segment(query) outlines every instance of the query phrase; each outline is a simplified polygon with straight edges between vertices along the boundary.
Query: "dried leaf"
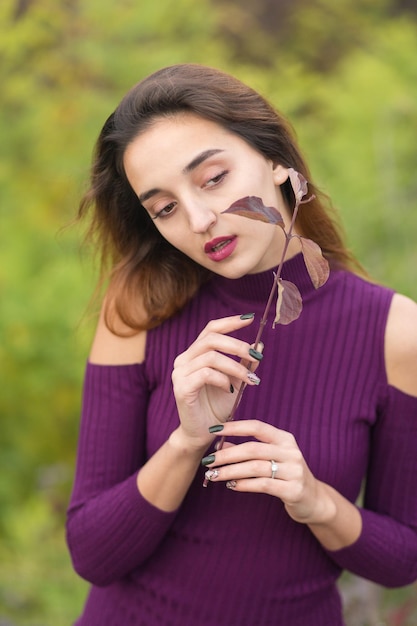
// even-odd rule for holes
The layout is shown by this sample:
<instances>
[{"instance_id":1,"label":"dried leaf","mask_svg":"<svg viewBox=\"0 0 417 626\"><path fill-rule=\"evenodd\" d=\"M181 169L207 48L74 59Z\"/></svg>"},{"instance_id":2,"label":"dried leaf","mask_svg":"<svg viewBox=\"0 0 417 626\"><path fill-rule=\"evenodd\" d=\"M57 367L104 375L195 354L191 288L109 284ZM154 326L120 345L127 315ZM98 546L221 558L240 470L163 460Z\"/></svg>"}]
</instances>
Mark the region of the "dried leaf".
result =
<instances>
[{"instance_id":1,"label":"dried leaf","mask_svg":"<svg viewBox=\"0 0 417 626\"><path fill-rule=\"evenodd\" d=\"M330 273L328 261L323 257L321 249L314 241L301 237L300 240L302 247L302 251L306 267L314 287L317 289L326 283Z\"/></svg>"},{"instance_id":2,"label":"dried leaf","mask_svg":"<svg viewBox=\"0 0 417 626\"><path fill-rule=\"evenodd\" d=\"M273 325L273 329L276 324L288 325L299 317L302 311L302 297L296 285L292 282L280 279L278 282L278 295L276 307L276 316Z\"/></svg>"},{"instance_id":3,"label":"dried leaf","mask_svg":"<svg viewBox=\"0 0 417 626\"><path fill-rule=\"evenodd\" d=\"M255 196L249 196L238 200L235 202L227 209L222 213L230 213L276 225L281 226L284 230L284 222L282 217L278 210L273 207L266 207L260 198Z\"/></svg>"},{"instance_id":4,"label":"dried leaf","mask_svg":"<svg viewBox=\"0 0 417 626\"><path fill-rule=\"evenodd\" d=\"M304 176L292 168L289 168L288 170L290 182L292 187L297 204L300 204L303 198L308 192L308 185L307 181Z\"/></svg>"}]
</instances>

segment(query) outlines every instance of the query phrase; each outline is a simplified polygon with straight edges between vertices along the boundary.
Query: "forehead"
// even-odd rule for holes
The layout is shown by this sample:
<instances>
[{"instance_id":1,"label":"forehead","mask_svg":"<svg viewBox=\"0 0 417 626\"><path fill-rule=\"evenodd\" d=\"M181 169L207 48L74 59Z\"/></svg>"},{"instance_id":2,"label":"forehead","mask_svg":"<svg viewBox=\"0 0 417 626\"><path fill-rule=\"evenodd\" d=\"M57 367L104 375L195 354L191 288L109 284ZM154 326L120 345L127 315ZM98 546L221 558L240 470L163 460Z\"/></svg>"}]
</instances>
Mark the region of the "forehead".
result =
<instances>
[{"instance_id":1,"label":"forehead","mask_svg":"<svg viewBox=\"0 0 417 626\"><path fill-rule=\"evenodd\" d=\"M147 128L138 134L131 143L136 143L136 144L155 141L166 143L175 139L177 135L183 136L188 141L192 139L196 141L206 139L211 136L216 137L237 137L237 135L218 123L188 112L179 112L174 114L170 114L166 116L159 116L153 119Z\"/></svg>"},{"instance_id":2,"label":"forehead","mask_svg":"<svg viewBox=\"0 0 417 626\"><path fill-rule=\"evenodd\" d=\"M124 164L127 171L133 165L145 167L170 161L175 162L182 168L186 166L190 158L204 150L215 149L223 151L234 149L239 145L248 148L248 144L237 135L215 122L191 113L183 112L166 116L160 116L154 119L149 126L134 138L127 147L124 154Z\"/></svg>"}]
</instances>

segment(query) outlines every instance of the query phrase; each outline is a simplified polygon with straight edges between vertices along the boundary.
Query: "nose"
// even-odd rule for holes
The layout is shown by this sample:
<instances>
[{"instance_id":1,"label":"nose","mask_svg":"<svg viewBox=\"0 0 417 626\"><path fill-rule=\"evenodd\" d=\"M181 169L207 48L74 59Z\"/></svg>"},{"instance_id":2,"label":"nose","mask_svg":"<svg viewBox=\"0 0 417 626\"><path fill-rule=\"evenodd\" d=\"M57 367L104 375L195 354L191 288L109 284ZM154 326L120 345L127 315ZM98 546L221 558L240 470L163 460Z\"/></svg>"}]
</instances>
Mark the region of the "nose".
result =
<instances>
[{"instance_id":1,"label":"nose","mask_svg":"<svg viewBox=\"0 0 417 626\"><path fill-rule=\"evenodd\" d=\"M204 233L217 222L217 214L213 209L200 203L193 202L187 210L189 223L191 230L195 233Z\"/></svg>"}]
</instances>

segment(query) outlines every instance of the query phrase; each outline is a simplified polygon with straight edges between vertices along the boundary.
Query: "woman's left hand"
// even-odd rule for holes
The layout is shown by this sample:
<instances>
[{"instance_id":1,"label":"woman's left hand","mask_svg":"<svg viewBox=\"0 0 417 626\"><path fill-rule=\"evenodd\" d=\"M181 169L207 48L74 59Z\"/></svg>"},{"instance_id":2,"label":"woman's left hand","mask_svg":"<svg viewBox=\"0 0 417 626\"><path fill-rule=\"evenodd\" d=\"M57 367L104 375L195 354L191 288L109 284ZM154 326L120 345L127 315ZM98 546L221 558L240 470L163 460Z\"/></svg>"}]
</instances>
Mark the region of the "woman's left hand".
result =
<instances>
[{"instance_id":1,"label":"woman's left hand","mask_svg":"<svg viewBox=\"0 0 417 626\"><path fill-rule=\"evenodd\" d=\"M227 437L252 437L256 440L226 447L203 459L203 463L208 469L205 476L212 482L225 482L229 488L235 491L264 493L280 498L291 518L298 522L308 524L323 524L333 510L332 502L324 483L316 479L310 470L298 446L294 436L290 433L258 420L245 420L225 423L221 432L216 425L217 434ZM274 464L278 467L273 475Z\"/></svg>"}]
</instances>

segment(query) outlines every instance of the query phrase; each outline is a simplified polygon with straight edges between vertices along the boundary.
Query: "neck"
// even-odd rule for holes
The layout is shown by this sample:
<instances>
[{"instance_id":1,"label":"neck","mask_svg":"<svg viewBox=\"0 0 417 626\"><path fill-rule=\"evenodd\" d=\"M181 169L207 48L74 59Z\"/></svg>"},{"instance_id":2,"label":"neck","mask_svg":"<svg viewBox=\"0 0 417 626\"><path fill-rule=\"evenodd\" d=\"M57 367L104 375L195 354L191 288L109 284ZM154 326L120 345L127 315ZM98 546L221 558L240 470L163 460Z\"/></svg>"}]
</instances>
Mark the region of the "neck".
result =
<instances>
[{"instance_id":1,"label":"neck","mask_svg":"<svg viewBox=\"0 0 417 626\"><path fill-rule=\"evenodd\" d=\"M237 312L242 309L244 313L247 309L256 308L257 312L263 311L270 293L274 280L274 273L277 269L277 266L268 270L254 274L249 274L238 279L232 279L223 277L219 275L214 275L211 281L212 288L216 291L216 296L228 301L236 308ZM296 284L304 300L315 291L305 266L302 254L296 252L283 264L281 276L284 280L288 280Z\"/></svg>"}]
</instances>

